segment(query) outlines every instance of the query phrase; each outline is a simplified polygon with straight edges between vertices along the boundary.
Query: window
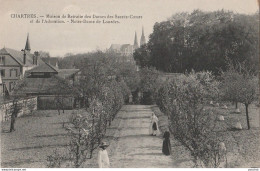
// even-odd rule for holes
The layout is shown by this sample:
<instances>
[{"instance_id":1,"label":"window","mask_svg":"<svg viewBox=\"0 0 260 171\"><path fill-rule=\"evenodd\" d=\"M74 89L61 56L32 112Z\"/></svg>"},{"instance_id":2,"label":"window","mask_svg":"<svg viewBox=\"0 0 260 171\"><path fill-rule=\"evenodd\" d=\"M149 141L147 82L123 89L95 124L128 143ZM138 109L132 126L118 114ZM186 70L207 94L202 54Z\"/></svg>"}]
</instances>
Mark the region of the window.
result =
<instances>
[{"instance_id":1,"label":"window","mask_svg":"<svg viewBox=\"0 0 260 171\"><path fill-rule=\"evenodd\" d=\"M5 77L5 70L3 68L1 71L0 69L1 75L1 77Z\"/></svg>"},{"instance_id":2,"label":"window","mask_svg":"<svg viewBox=\"0 0 260 171\"><path fill-rule=\"evenodd\" d=\"M18 76L18 70L16 69L10 69L10 77L12 77L12 75L16 77Z\"/></svg>"},{"instance_id":3,"label":"window","mask_svg":"<svg viewBox=\"0 0 260 171\"><path fill-rule=\"evenodd\" d=\"M5 64L5 56L0 56L0 64L6 65Z\"/></svg>"}]
</instances>

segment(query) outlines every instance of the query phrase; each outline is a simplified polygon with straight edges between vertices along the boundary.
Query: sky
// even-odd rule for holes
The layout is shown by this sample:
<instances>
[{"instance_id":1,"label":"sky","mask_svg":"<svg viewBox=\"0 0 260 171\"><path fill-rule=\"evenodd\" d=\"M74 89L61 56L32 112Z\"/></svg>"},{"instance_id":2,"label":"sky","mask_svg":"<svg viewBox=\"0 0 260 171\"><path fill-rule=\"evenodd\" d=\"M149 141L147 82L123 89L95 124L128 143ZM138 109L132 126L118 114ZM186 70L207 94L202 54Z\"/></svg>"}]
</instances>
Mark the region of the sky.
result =
<instances>
[{"instance_id":1,"label":"sky","mask_svg":"<svg viewBox=\"0 0 260 171\"><path fill-rule=\"evenodd\" d=\"M133 44L136 30L139 44L143 25L146 41L152 32L155 22L160 22L165 20L174 14L180 12L191 12L195 9L200 9L204 11L212 11L224 9L239 13L251 14L256 12L258 8L257 0L141 0L55 0L4 0L0 0L0 21L1 25L0 30L0 48L6 47L18 50L24 49L26 38L28 32L30 37L31 51L45 51L49 52L51 56L63 56L68 53L83 53L99 49L104 50L112 44ZM48 14L53 15L71 14L72 15L93 15L100 16L115 15L122 16L127 15L142 16L142 19L121 19L119 24L76 24L68 23L62 24L30 23L31 19L11 18L12 14L36 14L37 17L44 16Z\"/></svg>"}]
</instances>

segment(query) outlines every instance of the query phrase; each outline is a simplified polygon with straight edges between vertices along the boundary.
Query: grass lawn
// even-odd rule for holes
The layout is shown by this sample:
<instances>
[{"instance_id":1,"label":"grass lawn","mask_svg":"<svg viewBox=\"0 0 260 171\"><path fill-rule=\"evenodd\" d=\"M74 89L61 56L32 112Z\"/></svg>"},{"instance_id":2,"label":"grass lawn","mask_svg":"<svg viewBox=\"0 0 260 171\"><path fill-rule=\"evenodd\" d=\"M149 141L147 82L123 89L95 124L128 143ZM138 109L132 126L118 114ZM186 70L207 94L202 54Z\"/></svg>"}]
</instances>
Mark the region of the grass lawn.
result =
<instances>
[{"instance_id":1,"label":"grass lawn","mask_svg":"<svg viewBox=\"0 0 260 171\"><path fill-rule=\"evenodd\" d=\"M51 154L57 148L63 148L67 146L68 140L67 131L63 127L63 122L67 123L68 117L71 113L71 111L66 111L60 115L58 115L58 112L53 110L44 111L39 110L30 116L26 116L22 117L16 119L15 127L16 131L9 133L10 121L2 123L1 128L1 167L16 167L20 168L41 167L47 167L47 156Z\"/></svg>"},{"instance_id":2,"label":"grass lawn","mask_svg":"<svg viewBox=\"0 0 260 171\"><path fill-rule=\"evenodd\" d=\"M47 167L47 156L53 153L56 148L61 150L67 146L69 139L67 132L63 127L63 123L66 123L72 111L66 111L59 116L57 111L51 110L46 111L40 110L29 116L17 118L15 125L16 131L9 133L10 122L4 122L1 126L1 167L15 167L20 168L43 167ZM236 115L234 112L234 105L228 105L228 109L223 109L220 107L208 107L214 109L216 115L222 114L226 120L217 122L227 148L228 154L228 167L260 167L259 162L260 157L259 144L259 109L254 105L251 106L249 110L251 130L247 130L246 123L245 109L243 105L239 106L241 113ZM177 141L172 136L171 139L173 155L176 167L192 167L193 165L188 151ZM161 132L164 132L168 126L168 118L154 106L152 109L158 115ZM119 122L116 118L113 122L112 126L107 129L107 135L112 135L105 138L107 141L111 141L116 133ZM96 150L94 153L93 159L87 161L82 167L96 167ZM242 123L243 130L237 131L233 130L232 127L238 120ZM110 146L116 148L116 140L114 144L110 144Z\"/></svg>"},{"instance_id":3,"label":"grass lawn","mask_svg":"<svg viewBox=\"0 0 260 171\"><path fill-rule=\"evenodd\" d=\"M208 106L205 108L210 108L214 110L216 115L224 115L224 121L218 121L217 126L224 143L225 143L227 149L228 167L260 167L260 155L259 142L260 138L259 119L259 108L252 104L249 109L249 113L251 128L250 130L247 130L246 118L245 109L244 105L240 104L239 103L239 107L242 113L238 114L234 113L235 109L235 105L227 105L229 109L222 109L222 107L216 107ZM190 159L190 155L188 151L177 141L172 137L171 139L173 155L179 167L192 167L192 163ZM158 107L153 107L153 111L155 112L159 119L159 124L162 132L167 129L168 121L167 117L159 111ZM233 128L236 122L240 122L243 128L242 130L234 130Z\"/></svg>"},{"instance_id":4,"label":"grass lawn","mask_svg":"<svg viewBox=\"0 0 260 171\"><path fill-rule=\"evenodd\" d=\"M21 117L16 119L15 127L16 131L9 133L10 121L2 123L1 128L1 167L24 168L46 168L48 164L47 160L47 156L53 154L53 151L57 149L58 152L63 155L67 155L68 149L64 149L69 142L69 138L66 129L62 126L67 124L69 117L72 112L71 110L65 110L65 113L58 114L57 110L40 110L30 115ZM115 132L119 123L119 119L115 118L111 126L107 128L106 135L112 135L110 136L104 137L105 141L110 141L114 143L109 145L115 147L117 141L112 141ZM97 154L97 150L95 150L92 159L88 159L81 167L97 167L97 161L96 163ZM62 163L62 167L74 167L68 162Z\"/></svg>"},{"instance_id":5,"label":"grass lawn","mask_svg":"<svg viewBox=\"0 0 260 171\"><path fill-rule=\"evenodd\" d=\"M246 116L245 111L245 106L239 103L239 108L242 112L239 114L234 113L235 109L235 105L229 105L227 109L221 109L221 107L214 107L218 113L215 114L220 114L224 116L225 120L223 121L218 121L219 127L221 131L221 135L223 135L223 140L226 144L228 155L227 154L229 167L260 167L260 150L259 146L260 134L259 124L260 120L259 115L259 107L252 104L249 108L249 115L251 128L249 131L247 128ZM234 130L233 128L236 122L240 122L242 126L243 130Z\"/></svg>"}]
</instances>

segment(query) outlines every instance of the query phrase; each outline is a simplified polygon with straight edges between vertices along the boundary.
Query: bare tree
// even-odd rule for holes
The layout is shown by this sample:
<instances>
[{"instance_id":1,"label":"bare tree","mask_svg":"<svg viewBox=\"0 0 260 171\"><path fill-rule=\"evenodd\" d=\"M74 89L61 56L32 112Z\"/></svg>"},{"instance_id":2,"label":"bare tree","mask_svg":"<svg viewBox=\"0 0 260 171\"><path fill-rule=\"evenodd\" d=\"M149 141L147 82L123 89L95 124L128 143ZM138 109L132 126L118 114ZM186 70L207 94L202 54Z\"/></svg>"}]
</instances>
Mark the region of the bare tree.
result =
<instances>
[{"instance_id":1,"label":"bare tree","mask_svg":"<svg viewBox=\"0 0 260 171\"><path fill-rule=\"evenodd\" d=\"M22 105L17 98L14 98L12 101L11 107L10 110L11 116L10 131L11 132L15 131L15 126L14 128L15 124L16 118L18 115L18 114L22 109Z\"/></svg>"}]
</instances>

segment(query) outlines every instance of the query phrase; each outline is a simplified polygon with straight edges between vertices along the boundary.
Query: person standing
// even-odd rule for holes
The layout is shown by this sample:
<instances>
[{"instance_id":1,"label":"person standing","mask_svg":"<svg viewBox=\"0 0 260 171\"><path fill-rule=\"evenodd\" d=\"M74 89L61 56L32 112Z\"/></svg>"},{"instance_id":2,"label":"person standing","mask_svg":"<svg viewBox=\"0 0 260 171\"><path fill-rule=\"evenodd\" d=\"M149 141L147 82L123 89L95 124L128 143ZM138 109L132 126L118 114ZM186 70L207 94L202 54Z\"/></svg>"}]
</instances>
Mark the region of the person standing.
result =
<instances>
[{"instance_id":1,"label":"person standing","mask_svg":"<svg viewBox=\"0 0 260 171\"><path fill-rule=\"evenodd\" d=\"M170 139L170 135L169 131L165 131L165 132L163 136L164 140L163 141L163 145L162 150L163 154L167 155L167 156L171 154L171 146Z\"/></svg>"},{"instance_id":2,"label":"person standing","mask_svg":"<svg viewBox=\"0 0 260 171\"><path fill-rule=\"evenodd\" d=\"M156 114L152 113L150 126L149 127L149 134L155 136L159 136L160 133L158 125L158 118L154 115Z\"/></svg>"},{"instance_id":3,"label":"person standing","mask_svg":"<svg viewBox=\"0 0 260 171\"><path fill-rule=\"evenodd\" d=\"M108 154L106 148L109 146L106 142L102 142L100 146L99 145L100 149L100 150L98 154L98 162L99 168L109 168L110 166L110 164Z\"/></svg>"}]
</instances>

